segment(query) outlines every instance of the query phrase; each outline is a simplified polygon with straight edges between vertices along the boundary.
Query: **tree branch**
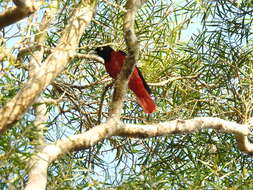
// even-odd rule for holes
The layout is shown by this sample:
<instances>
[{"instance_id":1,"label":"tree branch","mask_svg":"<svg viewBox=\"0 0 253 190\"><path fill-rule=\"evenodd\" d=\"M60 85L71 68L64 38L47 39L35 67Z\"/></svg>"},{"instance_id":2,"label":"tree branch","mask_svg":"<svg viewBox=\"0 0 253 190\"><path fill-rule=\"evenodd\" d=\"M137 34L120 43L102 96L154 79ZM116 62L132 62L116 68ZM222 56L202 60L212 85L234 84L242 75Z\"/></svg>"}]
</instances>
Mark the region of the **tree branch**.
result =
<instances>
[{"instance_id":1,"label":"tree branch","mask_svg":"<svg viewBox=\"0 0 253 190\"><path fill-rule=\"evenodd\" d=\"M184 76L172 77L166 80L160 82L152 83L148 83L148 85L153 86L164 86L169 83L177 80L190 79L197 79L199 75L194 75L192 76Z\"/></svg>"},{"instance_id":2,"label":"tree branch","mask_svg":"<svg viewBox=\"0 0 253 190\"><path fill-rule=\"evenodd\" d=\"M35 113L36 117L33 123L36 127L38 132L37 133L37 137L38 138L34 139L36 146L37 144L36 151L40 151L42 145L45 143L44 138L44 131L46 127L45 123L48 121L48 114L46 104L38 104L34 106ZM37 101L42 101L42 99L41 99Z\"/></svg>"},{"instance_id":3,"label":"tree branch","mask_svg":"<svg viewBox=\"0 0 253 190\"><path fill-rule=\"evenodd\" d=\"M112 136L117 131L121 124L116 120L110 119L105 123L97 126L82 134L74 135L68 138L61 140L57 141L55 144L51 144L44 147L42 151L40 152L31 159L29 177L28 183L25 190L34 190L32 189L41 190L45 190L47 181L47 169L50 163L57 159L60 156L69 152L82 149L88 148L96 144L104 139Z\"/></svg>"},{"instance_id":4,"label":"tree branch","mask_svg":"<svg viewBox=\"0 0 253 190\"><path fill-rule=\"evenodd\" d=\"M252 135L250 128L252 124L239 124L234 122L222 120L223 119L208 117L200 117L195 119L187 120L176 120L157 124L153 125L139 125L131 124L127 125L123 128L120 128L117 135L125 137L140 138L144 138L160 136L171 134L191 133L202 129L206 129L211 128L217 130L221 132L235 134L239 150L253 156L253 144L249 141L248 136Z\"/></svg>"},{"instance_id":5,"label":"tree branch","mask_svg":"<svg viewBox=\"0 0 253 190\"><path fill-rule=\"evenodd\" d=\"M60 140L53 144L50 144L44 147L42 151L35 155L30 169L29 178L28 184L33 184L33 189L41 190L46 188L47 174L47 169L50 163L59 158L60 156L75 150L86 149L96 144L104 139L109 138L112 136L116 136L136 138L147 138L161 136L165 136L170 134L174 134L191 133L202 129L206 129L210 128L226 133L231 133L236 135L239 140L238 142L238 146L240 150L252 155L253 153L253 146L248 140L247 136L252 135L248 124L243 125L228 121L223 120L218 118L206 117L200 117L195 119L187 120L177 120L171 121L155 124L144 125L128 124L124 124L114 119L109 119L106 123L96 126L93 128L82 134L74 135L68 138ZM28 187L24 190L30 190Z\"/></svg>"},{"instance_id":6,"label":"tree branch","mask_svg":"<svg viewBox=\"0 0 253 190\"><path fill-rule=\"evenodd\" d=\"M146 138L153 137L162 136L170 134L175 134L190 133L203 129L207 129L211 128L217 130L221 132L230 133L238 135L242 137L249 135L251 135L251 132L248 125L246 123L245 125L234 123L236 122L227 121L222 119L210 117L199 117L194 119L186 120L181 120L179 119L171 121L159 123L157 124L149 124L145 125L129 124L124 126L126 127L120 128L120 129L116 135L135 138Z\"/></svg>"},{"instance_id":7,"label":"tree branch","mask_svg":"<svg viewBox=\"0 0 253 190\"><path fill-rule=\"evenodd\" d=\"M83 59L88 59L95 60L95 61L100 63L103 64L104 64L104 60L100 57L96 55L89 54L85 54L77 53L75 55L76 58Z\"/></svg>"},{"instance_id":8,"label":"tree branch","mask_svg":"<svg viewBox=\"0 0 253 190\"><path fill-rule=\"evenodd\" d=\"M39 4L34 1L36 0L13 0L14 4L15 2L16 7L8 9L8 10L3 13L0 14L0 29L1 29L18 21L26 17L27 17L35 12L36 12L39 7Z\"/></svg>"},{"instance_id":9,"label":"tree branch","mask_svg":"<svg viewBox=\"0 0 253 190\"><path fill-rule=\"evenodd\" d=\"M137 38L135 34L134 27L135 15L137 11L141 6L144 3L138 0L128 0L126 4L127 13L126 14L124 18L124 23L123 27L125 40L127 46L128 52L127 58L126 59L119 76L115 83L115 89L113 95L113 99L110 112L110 116L113 117L119 118L121 113L121 109L123 104L124 97L126 93L128 82L131 75L138 59L138 48L139 50Z\"/></svg>"},{"instance_id":10,"label":"tree branch","mask_svg":"<svg viewBox=\"0 0 253 190\"><path fill-rule=\"evenodd\" d=\"M47 108L45 104L36 104L34 105L35 115L36 117L33 123L36 127L38 131L36 140L34 139L36 146L37 144L36 151L40 152L41 148L41 147L44 143L44 135L45 123L47 122L48 118ZM35 77L36 73L39 69L41 63L43 59L44 49L45 48L37 48L39 49L33 51L31 59L29 65L29 77L30 79ZM36 35L34 41L37 43L41 43L41 44L45 41L46 35L45 29L46 29L53 18L56 12L55 9L51 9L50 13L45 12L41 23L39 29L40 33ZM35 103L38 103L42 99L40 96L39 98L35 100Z\"/></svg>"}]
</instances>

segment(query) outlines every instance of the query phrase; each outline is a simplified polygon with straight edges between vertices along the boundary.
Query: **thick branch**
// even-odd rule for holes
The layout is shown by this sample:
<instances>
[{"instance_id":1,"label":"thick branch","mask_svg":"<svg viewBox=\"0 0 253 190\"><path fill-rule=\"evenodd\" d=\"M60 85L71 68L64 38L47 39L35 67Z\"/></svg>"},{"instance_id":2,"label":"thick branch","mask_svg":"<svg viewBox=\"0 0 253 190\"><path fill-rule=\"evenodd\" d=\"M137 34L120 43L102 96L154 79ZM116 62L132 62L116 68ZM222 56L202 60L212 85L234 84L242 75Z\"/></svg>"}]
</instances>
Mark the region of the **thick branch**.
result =
<instances>
[{"instance_id":1,"label":"thick branch","mask_svg":"<svg viewBox=\"0 0 253 190\"><path fill-rule=\"evenodd\" d=\"M37 104L34 108L36 117L34 121L34 125L35 125L38 131L36 139L34 139L36 146L37 144L37 150L35 151L40 151L41 146L44 144L44 135L45 123L47 122L48 116L47 109L45 104ZM45 40L46 36L46 32L45 31L49 24L53 18L56 12L55 9L51 9L49 13L45 13L39 28L40 33L36 35L35 39L33 40L37 43L41 43L42 45ZM45 48L39 48L36 50L34 50L29 64L29 78L34 78L37 70L38 70L41 63L43 59L44 49ZM36 103L40 102L37 98Z\"/></svg>"},{"instance_id":2,"label":"thick branch","mask_svg":"<svg viewBox=\"0 0 253 190\"><path fill-rule=\"evenodd\" d=\"M253 144L249 141L248 136L253 134L250 130L250 124L241 125L243 124L238 124L234 122L226 121L218 118L206 117L201 117L189 120L176 120L157 124L153 125L139 125L129 124L122 128L120 128L117 134L119 136L131 137L136 138L146 138L151 137L162 136L170 134L191 133L198 130L210 128L215 129L221 132L235 134L236 136L238 147L240 150L248 154L253 155Z\"/></svg>"},{"instance_id":3,"label":"thick branch","mask_svg":"<svg viewBox=\"0 0 253 190\"><path fill-rule=\"evenodd\" d=\"M35 73L33 77L29 80L13 99L8 102L0 111L0 133L2 133L9 127L14 123L19 120L26 111L30 105L34 102L35 99L51 82L64 68L69 61L74 55L74 50L78 45L80 38L83 33L85 28L91 20L93 14L94 8L94 2L90 5L86 5L81 8L76 8L74 13L68 24L63 32L62 37L59 41L58 45L52 51L52 53Z\"/></svg>"},{"instance_id":4,"label":"thick branch","mask_svg":"<svg viewBox=\"0 0 253 190\"><path fill-rule=\"evenodd\" d=\"M140 8L142 4L140 1L132 0L128 0L126 4L127 13L126 14L124 18L124 25L123 25L125 41L128 49L128 54L125 62L123 66L120 74L118 78L115 83L115 89L114 91L112 104L110 114L111 117L115 117L119 118L121 113L121 109L123 104L124 95L126 94L127 86L130 77L133 71L135 66L138 59L138 43L136 35L135 36L134 25L135 15L138 9L139 8Z\"/></svg>"},{"instance_id":5,"label":"thick branch","mask_svg":"<svg viewBox=\"0 0 253 190\"><path fill-rule=\"evenodd\" d=\"M27 17L37 11L38 7L39 7L35 2L34 0L13 0L16 6L16 7L8 9L8 10L3 13L0 14L0 29L1 29L18 21L23 19L23 18Z\"/></svg>"},{"instance_id":6,"label":"thick branch","mask_svg":"<svg viewBox=\"0 0 253 190\"><path fill-rule=\"evenodd\" d=\"M171 121L150 125L123 124L119 122L119 120L110 119L105 123L97 126L82 134L74 135L69 138L58 141L54 144L47 145L42 151L35 156L31 165L31 171L29 174L29 180L28 184L33 184L34 189L40 190L45 189L46 185L47 177L47 169L49 164L61 156L72 151L89 148L104 139L109 138L112 136L117 136L137 138L147 138L159 136L165 136L170 134L189 133L204 129L212 128L225 133L231 133L237 136L239 148L243 148L241 150L249 154L253 154L253 145L249 141L247 136L252 134L248 125L244 125L238 124L234 122L227 121L217 118L205 117L188 120L177 120ZM25 188L27 190L30 188Z\"/></svg>"},{"instance_id":7,"label":"thick branch","mask_svg":"<svg viewBox=\"0 0 253 190\"><path fill-rule=\"evenodd\" d=\"M36 105L34 109L35 109L35 113L36 117L34 121L34 125L36 126L38 132L37 134L37 138L35 139L34 140L37 146L37 151L39 151L42 145L45 143L44 138L44 131L46 127L45 123L48 121L48 116L46 104L40 104Z\"/></svg>"},{"instance_id":8,"label":"thick branch","mask_svg":"<svg viewBox=\"0 0 253 190\"><path fill-rule=\"evenodd\" d=\"M246 136L251 134L249 127L246 125L238 124L234 122L228 121L222 119L209 117L198 117L200 118L196 118L188 120L181 120L179 119L171 121L154 124L141 125L133 124L128 124L121 128L120 129L116 135L135 138L144 138L162 136L170 134L175 134L190 133L203 129L207 129L211 128L219 131L222 132L230 133L243 136Z\"/></svg>"},{"instance_id":9,"label":"thick branch","mask_svg":"<svg viewBox=\"0 0 253 190\"><path fill-rule=\"evenodd\" d=\"M42 47L45 45L45 41L47 33L47 28L48 30L49 25L54 17L56 13L57 8L51 8L50 11L45 12L39 28L40 33L36 34L34 41L35 41L35 44L42 44L44 45L37 48L38 49L29 50L34 53L32 53L32 58L29 64L29 76L30 78L34 78L36 74L40 69L40 67L43 57L43 55L45 51L44 47ZM56 7L57 5L57 1L54 1L52 5L52 7Z\"/></svg>"},{"instance_id":10,"label":"thick branch","mask_svg":"<svg viewBox=\"0 0 253 190\"><path fill-rule=\"evenodd\" d=\"M28 183L25 190L34 190L32 189L41 190L45 190L47 182L47 169L50 163L57 159L60 156L69 152L77 150L82 149L88 148L96 144L106 138L108 138L115 134L119 127L120 127L120 123L116 120L110 118L106 123L97 126L82 134L76 135L66 139L60 140L54 144L48 145L40 152L32 158L30 165L31 166L29 174L29 178Z\"/></svg>"}]
</instances>

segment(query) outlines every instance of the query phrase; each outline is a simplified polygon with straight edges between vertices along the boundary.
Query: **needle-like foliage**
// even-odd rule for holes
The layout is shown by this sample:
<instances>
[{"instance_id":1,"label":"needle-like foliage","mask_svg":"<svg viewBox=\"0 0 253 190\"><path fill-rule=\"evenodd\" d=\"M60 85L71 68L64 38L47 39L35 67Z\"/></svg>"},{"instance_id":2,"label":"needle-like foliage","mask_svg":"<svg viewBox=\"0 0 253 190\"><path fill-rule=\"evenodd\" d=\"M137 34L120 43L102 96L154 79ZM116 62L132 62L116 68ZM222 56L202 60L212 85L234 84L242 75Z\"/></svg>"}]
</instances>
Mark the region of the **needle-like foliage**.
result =
<instances>
[{"instance_id":1,"label":"needle-like foliage","mask_svg":"<svg viewBox=\"0 0 253 190\"><path fill-rule=\"evenodd\" d=\"M150 84L157 107L157 111L150 115L145 114L136 102L134 95L128 90L121 120L125 123L137 123L142 124L206 116L216 117L245 124L252 116L253 100L253 57L253 3L249 1L220 0L214 1L196 0L150 0L145 3L136 16L135 27L140 46L140 57L138 65L148 83ZM253 180L252 166L252 158L238 151L234 137L229 134L221 134L210 129L196 133L146 139L136 139L115 137L107 139L88 149L76 151L62 157L51 165L48 172L48 190L55 189L177 189L251 189ZM30 108L23 118L19 121L0 138L0 189L22 189L27 181L27 175L25 165L34 153L38 144L36 140L40 131L33 124L36 117L35 107L41 104L46 104L48 119L43 130L46 143L54 142L59 139L84 132L105 121L108 116L112 94L111 79L105 71L104 65L92 58L96 47L109 44L115 49L126 50L123 33L123 18L126 11L124 7L126 0L103 0L97 2L96 12L91 23L82 35L76 55L61 74L44 90L39 101ZM50 9L50 2L45 2L40 11L34 16L1 30L0 47L0 106L4 105L18 92L29 76L29 62L33 56L33 48L39 44L34 43L34 38L39 34L38 25L45 10ZM76 6L77 1L67 0L59 2L56 16L46 31L44 46L43 62L50 54L51 49L55 47ZM0 2L2 11L8 4Z\"/></svg>"}]
</instances>

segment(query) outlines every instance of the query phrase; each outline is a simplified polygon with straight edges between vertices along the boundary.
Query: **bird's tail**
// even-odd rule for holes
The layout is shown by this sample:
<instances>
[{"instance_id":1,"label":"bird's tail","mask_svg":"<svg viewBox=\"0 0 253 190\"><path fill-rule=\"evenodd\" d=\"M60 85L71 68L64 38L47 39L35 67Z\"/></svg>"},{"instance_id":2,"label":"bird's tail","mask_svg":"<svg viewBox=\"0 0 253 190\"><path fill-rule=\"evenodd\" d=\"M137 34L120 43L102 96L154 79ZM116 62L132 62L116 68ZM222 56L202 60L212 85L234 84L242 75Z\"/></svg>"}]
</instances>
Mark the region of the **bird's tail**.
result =
<instances>
[{"instance_id":1,"label":"bird's tail","mask_svg":"<svg viewBox=\"0 0 253 190\"><path fill-rule=\"evenodd\" d=\"M154 102L151 97L152 96L146 96L144 97L137 97L137 101L139 104L143 109L145 113L151 113L155 111L156 110L156 106Z\"/></svg>"}]
</instances>

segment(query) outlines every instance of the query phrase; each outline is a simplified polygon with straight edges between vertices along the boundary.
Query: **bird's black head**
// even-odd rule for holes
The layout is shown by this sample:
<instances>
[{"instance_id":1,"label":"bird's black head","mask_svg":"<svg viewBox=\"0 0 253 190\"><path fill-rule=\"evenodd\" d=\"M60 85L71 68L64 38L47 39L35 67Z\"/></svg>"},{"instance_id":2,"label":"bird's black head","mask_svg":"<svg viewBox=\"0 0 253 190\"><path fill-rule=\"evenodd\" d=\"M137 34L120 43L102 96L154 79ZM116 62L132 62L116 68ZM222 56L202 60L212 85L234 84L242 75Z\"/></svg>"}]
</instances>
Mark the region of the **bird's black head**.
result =
<instances>
[{"instance_id":1,"label":"bird's black head","mask_svg":"<svg viewBox=\"0 0 253 190\"><path fill-rule=\"evenodd\" d=\"M110 46L102 46L104 47L99 47L95 49L96 53L106 61L110 61L111 57L111 52L114 51Z\"/></svg>"}]
</instances>

